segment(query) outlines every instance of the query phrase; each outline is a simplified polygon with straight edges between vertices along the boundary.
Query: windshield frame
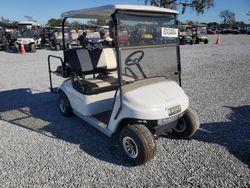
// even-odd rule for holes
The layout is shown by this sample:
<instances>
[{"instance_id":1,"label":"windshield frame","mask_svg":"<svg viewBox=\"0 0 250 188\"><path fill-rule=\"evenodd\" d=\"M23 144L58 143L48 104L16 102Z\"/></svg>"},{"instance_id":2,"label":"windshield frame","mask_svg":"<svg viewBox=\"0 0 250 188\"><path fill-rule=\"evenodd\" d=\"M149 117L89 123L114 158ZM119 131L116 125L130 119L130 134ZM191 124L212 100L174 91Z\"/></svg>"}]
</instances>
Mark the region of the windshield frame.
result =
<instances>
[{"instance_id":1,"label":"windshield frame","mask_svg":"<svg viewBox=\"0 0 250 188\"><path fill-rule=\"evenodd\" d=\"M18 38L34 38L35 32L35 26L31 24L18 24ZM20 33L21 28L25 28L26 31L29 31L29 34L28 35L24 35ZM31 28L27 28L27 26L31 26Z\"/></svg>"},{"instance_id":2,"label":"windshield frame","mask_svg":"<svg viewBox=\"0 0 250 188\"><path fill-rule=\"evenodd\" d=\"M174 28L178 29L177 18L177 14L169 13L141 12L121 11L118 10L113 16L113 19L115 23L114 30L115 28L115 37L114 37L116 49L117 61L118 74L118 78L120 82L121 87L121 89L124 84L122 81L122 67L121 50L126 49L138 49L138 50L147 48L164 47L176 46L177 48L176 59L177 57L177 65L176 63L177 68L177 72L176 75L177 73L179 77L178 79L180 87L181 85L181 63L180 56L179 37L179 33L178 35L178 39L176 43L172 44L155 45L137 46L123 46L120 44L119 37L119 33L118 29L121 19L120 20L120 15L125 14L136 15L134 16L138 15L142 16L145 15L145 17L156 16L161 15L173 15L174 17L175 26Z\"/></svg>"},{"instance_id":3,"label":"windshield frame","mask_svg":"<svg viewBox=\"0 0 250 188\"><path fill-rule=\"evenodd\" d=\"M118 10L112 15L111 16L113 24L112 28L110 28L110 30L113 37L114 35L114 41L116 54L117 62L117 67L118 79L120 87L119 86L118 93L115 94L118 95L120 99L120 105L118 109L114 118L116 119L120 113L122 109L123 105L123 95L124 95L122 79L122 69L121 50L123 48L138 48L138 46L134 47L123 47L120 45L119 38L118 28L119 22L119 15L122 14L126 13L135 14L148 14L146 15L158 14L154 12L145 12L123 11ZM177 72L179 79L179 84L181 87L181 63L180 56L179 37L179 33L178 36L178 42L179 43L175 44L177 48ZM178 28L177 19L177 14L174 14L175 18L176 26L176 28ZM167 13L165 14L170 14L172 15L174 13ZM146 48L153 47L151 46L147 46L149 47L144 47ZM166 13L162 13L160 14L164 14Z\"/></svg>"}]
</instances>

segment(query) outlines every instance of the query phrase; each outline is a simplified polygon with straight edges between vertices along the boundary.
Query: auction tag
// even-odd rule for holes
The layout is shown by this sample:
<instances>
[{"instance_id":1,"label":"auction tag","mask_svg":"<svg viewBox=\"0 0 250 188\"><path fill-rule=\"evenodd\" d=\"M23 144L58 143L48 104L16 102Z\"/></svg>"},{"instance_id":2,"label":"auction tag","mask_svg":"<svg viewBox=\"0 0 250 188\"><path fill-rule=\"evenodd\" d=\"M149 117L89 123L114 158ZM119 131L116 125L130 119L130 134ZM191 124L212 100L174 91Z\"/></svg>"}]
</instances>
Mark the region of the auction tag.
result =
<instances>
[{"instance_id":1,"label":"auction tag","mask_svg":"<svg viewBox=\"0 0 250 188\"><path fill-rule=\"evenodd\" d=\"M170 28L162 27L161 29L161 33L162 37L166 37L177 38L178 36L178 29L174 28Z\"/></svg>"}]
</instances>

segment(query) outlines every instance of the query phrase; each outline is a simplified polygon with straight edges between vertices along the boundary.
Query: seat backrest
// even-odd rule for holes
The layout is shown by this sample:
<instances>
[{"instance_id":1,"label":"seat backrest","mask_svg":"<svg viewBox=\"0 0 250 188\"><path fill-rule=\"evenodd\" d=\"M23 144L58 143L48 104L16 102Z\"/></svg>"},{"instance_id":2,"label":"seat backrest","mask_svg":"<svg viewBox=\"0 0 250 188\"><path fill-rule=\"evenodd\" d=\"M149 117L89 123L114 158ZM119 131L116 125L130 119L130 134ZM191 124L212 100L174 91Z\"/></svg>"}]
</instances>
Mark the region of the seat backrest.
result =
<instances>
[{"instance_id":1,"label":"seat backrest","mask_svg":"<svg viewBox=\"0 0 250 188\"><path fill-rule=\"evenodd\" d=\"M105 48L103 49L98 62L97 66L104 67L108 70L112 70L117 68L117 65L116 56L113 48Z\"/></svg>"},{"instance_id":2,"label":"seat backrest","mask_svg":"<svg viewBox=\"0 0 250 188\"><path fill-rule=\"evenodd\" d=\"M98 60L98 56L100 56L101 52L101 51L90 52L89 50L81 48L74 48L72 49L68 49L65 53L65 62L69 64L73 72L77 73L81 73L92 72L99 68L106 68L104 67L97 66Z\"/></svg>"},{"instance_id":3,"label":"seat backrest","mask_svg":"<svg viewBox=\"0 0 250 188\"><path fill-rule=\"evenodd\" d=\"M101 49L97 49L90 51L86 49L82 48L74 48L72 49L68 49L65 53L65 62L69 64L71 68L72 71L76 73L85 73L98 71L113 70L117 68L116 58L115 54L114 49L110 48Z\"/></svg>"}]
</instances>

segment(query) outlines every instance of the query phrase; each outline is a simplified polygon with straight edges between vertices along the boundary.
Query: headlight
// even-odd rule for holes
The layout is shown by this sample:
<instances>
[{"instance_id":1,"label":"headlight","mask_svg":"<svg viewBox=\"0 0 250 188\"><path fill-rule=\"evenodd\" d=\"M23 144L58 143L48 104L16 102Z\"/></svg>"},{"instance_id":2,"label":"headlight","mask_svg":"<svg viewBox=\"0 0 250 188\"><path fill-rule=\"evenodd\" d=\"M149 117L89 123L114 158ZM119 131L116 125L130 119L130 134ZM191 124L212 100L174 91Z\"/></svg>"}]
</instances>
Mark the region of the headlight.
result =
<instances>
[{"instance_id":1,"label":"headlight","mask_svg":"<svg viewBox=\"0 0 250 188\"><path fill-rule=\"evenodd\" d=\"M179 105L175 106L171 108L168 109L168 115L170 116L178 113L181 112L181 107L182 106Z\"/></svg>"}]
</instances>

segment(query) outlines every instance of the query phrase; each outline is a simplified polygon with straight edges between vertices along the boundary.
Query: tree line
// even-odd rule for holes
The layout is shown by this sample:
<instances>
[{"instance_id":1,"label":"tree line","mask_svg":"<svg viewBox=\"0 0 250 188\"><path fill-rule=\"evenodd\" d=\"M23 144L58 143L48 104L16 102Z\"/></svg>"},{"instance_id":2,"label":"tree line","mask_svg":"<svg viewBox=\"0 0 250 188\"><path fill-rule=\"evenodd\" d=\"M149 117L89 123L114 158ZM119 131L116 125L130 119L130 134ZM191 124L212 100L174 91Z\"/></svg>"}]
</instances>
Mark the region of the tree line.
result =
<instances>
[{"instance_id":1,"label":"tree line","mask_svg":"<svg viewBox=\"0 0 250 188\"><path fill-rule=\"evenodd\" d=\"M160 7L175 9L179 8L180 10L181 8L181 13L184 14L187 8L191 8L190 9L198 14L202 14L207 10L214 6L214 0L144 0L145 5L150 5ZM222 19L221 23L213 22L205 23L203 23L208 25L208 27L213 28L239 27L245 27L250 25L248 24L247 24L242 21L236 21L235 17L235 13L229 10L222 10L218 16ZM66 22L66 25L76 30L84 28L85 25L78 21L74 21L72 22ZM103 19L94 20L90 20L86 23L89 25L106 25L107 23L105 18L101 18ZM47 25L52 26L60 26L62 22L62 19L52 18L48 20ZM16 25L19 22L15 21L12 21L8 19L1 17L0 18L0 24ZM26 19L30 21L36 21L30 16L25 16ZM250 21L250 11L246 13L246 16L248 16ZM193 23L193 21L186 21L186 23Z\"/></svg>"}]
</instances>

